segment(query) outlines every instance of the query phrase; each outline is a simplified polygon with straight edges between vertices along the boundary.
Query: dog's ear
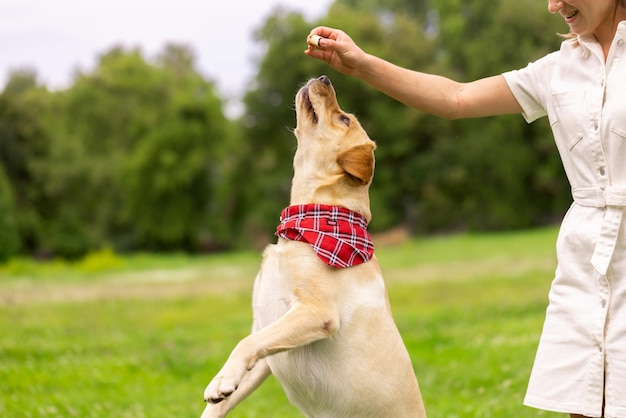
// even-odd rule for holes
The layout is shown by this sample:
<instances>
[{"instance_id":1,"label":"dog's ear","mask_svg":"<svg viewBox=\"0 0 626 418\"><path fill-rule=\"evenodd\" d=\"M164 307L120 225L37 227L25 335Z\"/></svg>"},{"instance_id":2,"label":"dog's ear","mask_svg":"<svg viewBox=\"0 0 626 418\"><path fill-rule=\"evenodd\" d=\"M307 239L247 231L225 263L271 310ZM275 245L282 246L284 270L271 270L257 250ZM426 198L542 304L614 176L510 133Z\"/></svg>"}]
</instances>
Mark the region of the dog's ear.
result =
<instances>
[{"instance_id":1,"label":"dog's ear","mask_svg":"<svg viewBox=\"0 0 626 418\"><path fill-rule=\"evenodd\" d=\"M337 160L338 164L350 175L364 185L369 183L372 179L374 170L374 152L375 146L372 142L356 146L342 152L338 155Z\"/></svg>"}]
</instances>

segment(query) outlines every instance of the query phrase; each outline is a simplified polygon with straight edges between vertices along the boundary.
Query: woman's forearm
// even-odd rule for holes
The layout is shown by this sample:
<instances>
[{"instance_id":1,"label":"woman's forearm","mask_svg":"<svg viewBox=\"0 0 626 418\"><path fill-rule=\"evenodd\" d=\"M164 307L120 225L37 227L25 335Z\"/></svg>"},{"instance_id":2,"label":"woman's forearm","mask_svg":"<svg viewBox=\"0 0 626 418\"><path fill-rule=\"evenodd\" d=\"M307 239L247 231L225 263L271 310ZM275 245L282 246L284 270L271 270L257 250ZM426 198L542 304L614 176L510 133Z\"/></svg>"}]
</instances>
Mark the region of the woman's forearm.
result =
<instances>
[{"instance_id":1,"label":"woman's forearm","mask_svg":"<svg viewBox=\"0 0 626 418\"><path fill-rule=\"evenodd\" d=\"M415 109L449 119L455 119L521 112L521 108L515 99L502 76L494 76L468 83L461 83L442 76L424 73L406 69L374 56L368 54L360 66L354 70L353 74L375 88L395 99Z\"/></svg>"}]
</instances>

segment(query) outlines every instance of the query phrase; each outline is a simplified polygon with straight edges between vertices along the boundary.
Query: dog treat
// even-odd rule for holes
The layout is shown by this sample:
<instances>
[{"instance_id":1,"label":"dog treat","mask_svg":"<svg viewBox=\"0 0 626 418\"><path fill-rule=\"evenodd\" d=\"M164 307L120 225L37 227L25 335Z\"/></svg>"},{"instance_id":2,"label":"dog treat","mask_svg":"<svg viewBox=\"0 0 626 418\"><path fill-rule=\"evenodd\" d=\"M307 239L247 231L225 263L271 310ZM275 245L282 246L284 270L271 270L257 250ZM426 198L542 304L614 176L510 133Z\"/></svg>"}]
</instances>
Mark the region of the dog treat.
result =
<instances>
[{"instance_id":1,"label":"dog treat","mask_svg":"<svg viewBox=\"0 0 626 418\"><path fill-rule=\"evenodd\" d=\"M320 44L321 39L323 39L321 36L317 35L309 35L307 41L308 44L319 48L321 47Z\"/></svg>"}]
</instances>

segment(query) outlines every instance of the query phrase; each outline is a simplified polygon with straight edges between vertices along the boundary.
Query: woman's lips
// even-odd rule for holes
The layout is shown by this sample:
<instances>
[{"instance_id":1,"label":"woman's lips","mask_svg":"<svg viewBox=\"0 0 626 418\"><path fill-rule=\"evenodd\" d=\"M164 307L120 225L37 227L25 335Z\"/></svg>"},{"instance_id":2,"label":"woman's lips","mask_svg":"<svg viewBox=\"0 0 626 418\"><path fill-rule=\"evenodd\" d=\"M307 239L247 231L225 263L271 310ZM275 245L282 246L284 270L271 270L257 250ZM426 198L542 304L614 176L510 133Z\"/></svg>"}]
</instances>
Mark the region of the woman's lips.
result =
<instances>
[{"instance_id":1,"label":"woman's lips","mask_svg":"<svg viewBox=\"0 0 626 418\"><path fill-rule=\"evenodd\" d=\"M568 23L570 23L574 21L579 12L577 9L576 11L570 12L571 13L564 14L565 21Z\"/></svg>"}]
</instances>

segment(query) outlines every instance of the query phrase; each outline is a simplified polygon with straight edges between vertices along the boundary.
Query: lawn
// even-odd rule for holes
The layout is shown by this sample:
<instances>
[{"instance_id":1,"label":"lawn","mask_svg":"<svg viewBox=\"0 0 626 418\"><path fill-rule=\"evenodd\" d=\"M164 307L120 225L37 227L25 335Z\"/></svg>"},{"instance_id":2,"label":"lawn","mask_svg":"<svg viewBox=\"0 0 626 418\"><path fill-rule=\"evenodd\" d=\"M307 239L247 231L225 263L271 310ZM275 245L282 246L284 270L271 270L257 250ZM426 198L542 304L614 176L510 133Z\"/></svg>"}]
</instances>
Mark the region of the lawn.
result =
<instances>
[{"instance_id":1,"label":"lawn","mask_svg":"<svg viewBox=\"0 0 626 418\"><path fill-rule=\"evenodd\" d=\"M18 259L0 267L0 417L198 417L203 409L202 395L206 385L219 368L236 342L248 333L251 322L250 302L252 282L261 256L257 253L224 254L199 257L139 255L121 258L105 250L78 263L36 263ZM522 401L544 316L549 286L555 265L554 246L557 230L550 228L514 233L446 236L411 240L393 247L376 248L388 286L393 313L411 355L430 418L529 417L565 417L524 407ZM229 416L234 417L302 417L289 403L273 377Z\"/></svg>"}]
</instances>

